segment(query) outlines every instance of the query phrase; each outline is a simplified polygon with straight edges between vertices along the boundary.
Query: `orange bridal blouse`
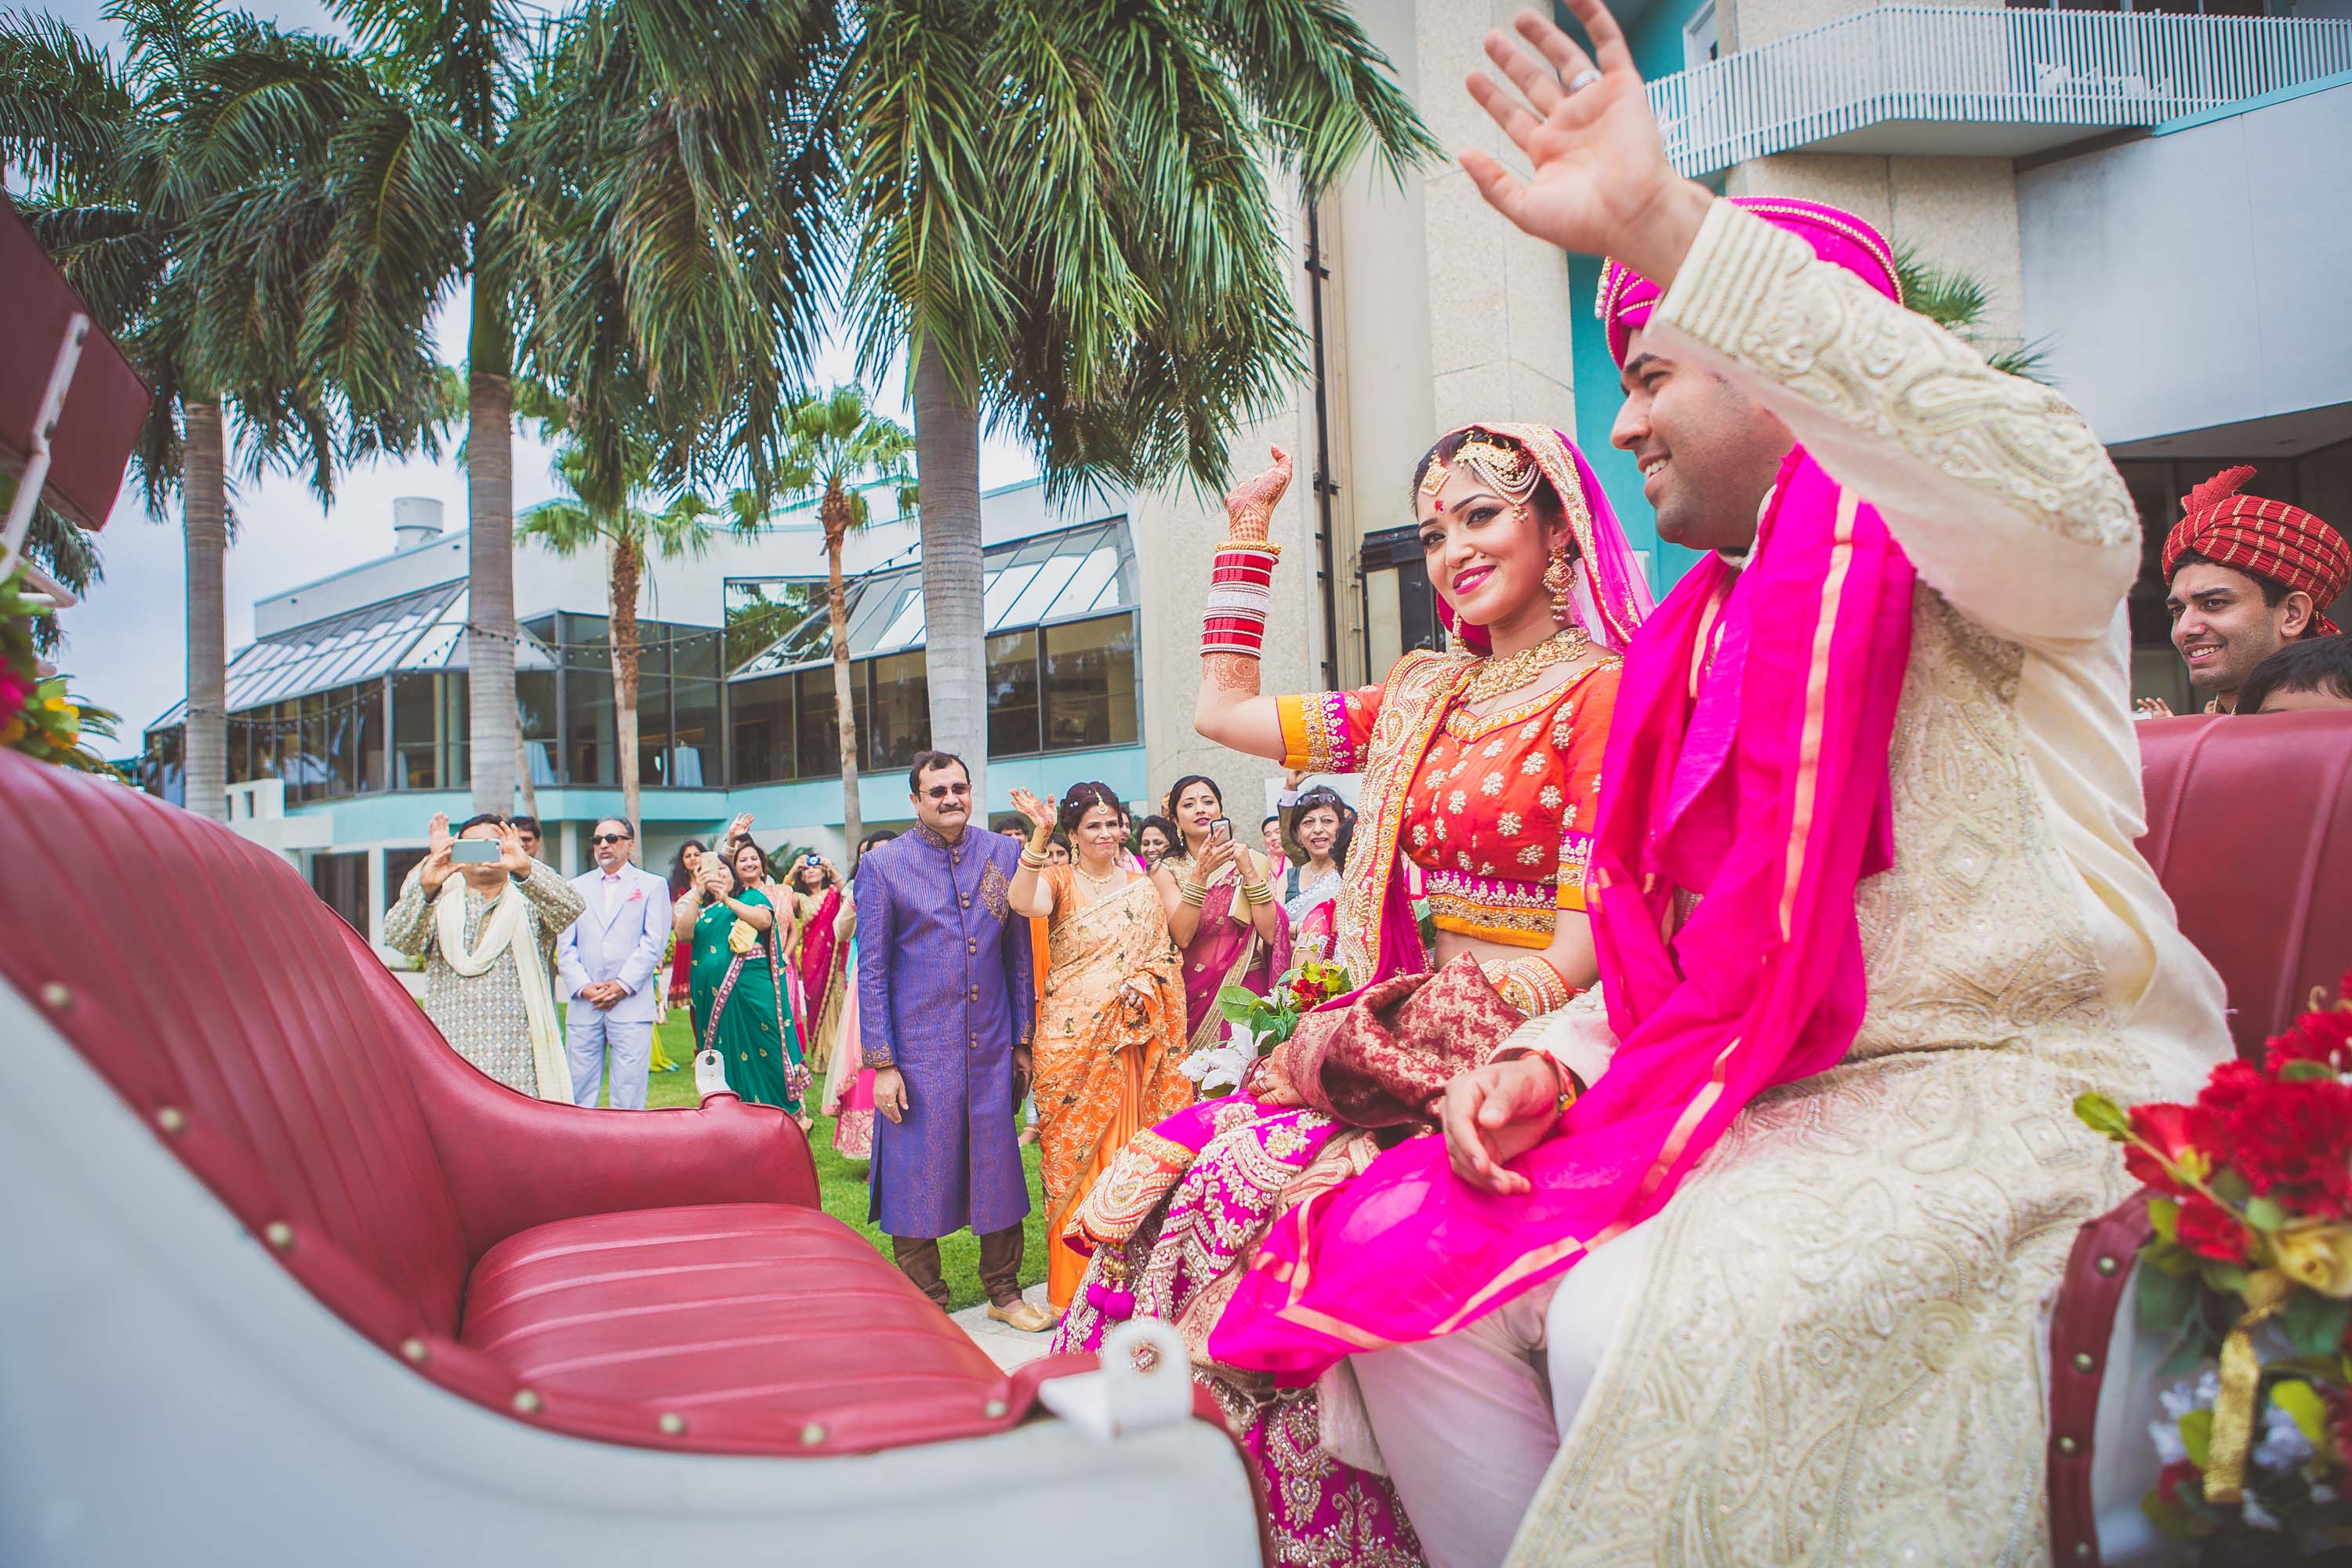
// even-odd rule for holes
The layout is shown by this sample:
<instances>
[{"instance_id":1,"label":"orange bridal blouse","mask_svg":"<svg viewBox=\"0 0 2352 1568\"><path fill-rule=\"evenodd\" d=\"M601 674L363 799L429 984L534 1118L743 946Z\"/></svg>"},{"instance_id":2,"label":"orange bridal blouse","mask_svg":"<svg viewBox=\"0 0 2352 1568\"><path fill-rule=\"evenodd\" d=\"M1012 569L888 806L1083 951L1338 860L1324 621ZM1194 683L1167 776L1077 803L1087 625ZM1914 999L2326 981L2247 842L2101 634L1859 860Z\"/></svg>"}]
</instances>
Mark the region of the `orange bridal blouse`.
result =
<instances>
[{"instance_id":1,"label":"orange bridal blouse","mask_svg":"<svg viewBox=\"0 0 2352 1568\"><path fill-rule=\"evenodd\" d=\"M1619 681L1622 661L1605 658L1561 686L1521 704L1480 717L1467 712L1458 697L1449 701L1403 791L1398 837L1401 852L1423 871L1433 923L1440 929L1522 948L1549 947L1559 909L1583 910L1601 762ZM1361 771L1381 706L1382 688L1278 698L1285 741L1284 766L1330 774ZM1392 808L1392 803L1367 805L1366 811Z\"/></svg>"}]
</instances>

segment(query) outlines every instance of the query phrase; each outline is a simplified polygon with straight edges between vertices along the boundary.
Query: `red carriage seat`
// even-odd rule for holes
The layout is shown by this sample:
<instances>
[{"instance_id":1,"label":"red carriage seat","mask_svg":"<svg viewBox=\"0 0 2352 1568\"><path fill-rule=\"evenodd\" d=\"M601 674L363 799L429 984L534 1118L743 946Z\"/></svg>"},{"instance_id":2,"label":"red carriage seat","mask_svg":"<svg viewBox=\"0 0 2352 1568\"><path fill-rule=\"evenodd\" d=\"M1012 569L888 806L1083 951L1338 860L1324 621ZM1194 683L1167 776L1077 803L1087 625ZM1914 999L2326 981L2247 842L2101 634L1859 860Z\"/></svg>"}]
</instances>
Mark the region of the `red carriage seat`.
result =
<instances>
[{"instance_id":1,"label":"red carriage seat","mask_svg":"<svg viewBox=\"0 0 2352 1568\"><path fill-rule=\"evenodd\" d=\"M2305 1008L2314 987L2334 988L2352 957L2352 712L2306 712L2239 719L2214 715L2152 721L2139 724L2148 826L2139 847L2174 901L2181 929L2221 973L2227 991L2233 1040L2242 1058L2258 1058L2267 1038Z\"/></svg>"},{"instance_id":2,"label":"red carriage seat","mask_svg":"<svg viewBox=\"0 0 2352 1568\"><path fill-rule=\"evenodd\" d=\"M0 971L291 1274L360 1333L430 1380L510 1417L574 1436L688 1451L820 1455L994 1433L1028 1415L1040 1380L1089 1363L1039 1362L1009 1378L863 1238L823 1212L806 1141L783 1113L716 1095L694 1111L589 1110L515 1095L461 1059L365 945L279 858L142 793L0 752Z\"/></svg>"}]
</instances>

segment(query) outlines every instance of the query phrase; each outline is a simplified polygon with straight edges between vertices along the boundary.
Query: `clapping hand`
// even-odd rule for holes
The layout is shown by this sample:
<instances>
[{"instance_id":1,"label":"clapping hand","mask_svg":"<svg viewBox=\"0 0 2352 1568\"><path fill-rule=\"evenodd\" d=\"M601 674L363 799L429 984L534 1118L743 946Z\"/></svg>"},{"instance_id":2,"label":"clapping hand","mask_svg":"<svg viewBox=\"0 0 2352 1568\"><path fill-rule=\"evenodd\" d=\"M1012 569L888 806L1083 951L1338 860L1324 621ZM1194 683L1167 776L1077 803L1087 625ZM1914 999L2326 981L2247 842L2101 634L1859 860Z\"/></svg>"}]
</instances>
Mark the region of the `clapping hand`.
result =
<instances>
[{"instance_id":1,"label":"clapping hand","mask_svg":"<svg viewBox=\"0 0 2352 1568\"><path fill-rule=\"evenodd\" d=\"M1594 44L1591 58L1563 30L1532 9L1519 11L1513 25L1540 59L1497 29L1486 37L1486 53L1520 91L1517 96L1482 71L1467 78L1471 95L1528 158L1532 173L1523 181L1484 151L1464 150L1460 161L1487 203L1528 234L1566 250L1615 257L1664 289L1682 264L1713 199L1706 190L1677 174L1666 158L1658 125L1622 30L1601 0L1569 0L1570 7Z\"/></svg>"},{"instance_id":2,"label":"clapping hand","mask_svg":"<svg viewBox=\"0 0 2352 1568\"><path fill-rule=\"evenodd\" d=\"M1035 827L1049 832L1055 822L1055 800L1050 797L1043 802L1024 789L1015 788L1012 793L1011 798L1013 808Z\"/></svg>"}]
</instances>

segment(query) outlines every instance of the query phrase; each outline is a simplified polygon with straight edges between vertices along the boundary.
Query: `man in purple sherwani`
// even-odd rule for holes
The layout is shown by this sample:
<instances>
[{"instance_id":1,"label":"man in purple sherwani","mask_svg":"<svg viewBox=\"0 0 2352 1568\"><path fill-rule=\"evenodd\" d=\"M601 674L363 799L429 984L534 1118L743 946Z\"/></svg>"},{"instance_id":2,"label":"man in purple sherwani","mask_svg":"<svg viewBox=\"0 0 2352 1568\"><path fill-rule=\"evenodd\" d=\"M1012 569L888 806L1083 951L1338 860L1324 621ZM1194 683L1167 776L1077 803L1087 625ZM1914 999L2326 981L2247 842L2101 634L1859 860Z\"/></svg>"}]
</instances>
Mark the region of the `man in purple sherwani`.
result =
<instances>
[{"instance_id":1,"label":"man in purple sherwani","mask_svg":"<svg viewBox=\"0 0 2352 1568\"><path fill-rule=\"evenodd\" d=\"M1029 1068L1034 999L1029 925L1013 915L1008 895L1021 847L1003 834L967 830L973 806L968 771L953 754L929 752L917 758L908 777L918 827L866 853L857 871L856 926L863 1063L876 1071L875 1100L884 1120L875 1128L869 1217L890 1236L898 1267L943 1309L949 1300L937 1239L970 1226L981 1241L980 1272L992 1318L1034 1333L1053 1327L1051 1317L1022 1299L1018 1278L1030 1200L1016 1139L1015 1110Z\"/></svg>"}]
</instances>

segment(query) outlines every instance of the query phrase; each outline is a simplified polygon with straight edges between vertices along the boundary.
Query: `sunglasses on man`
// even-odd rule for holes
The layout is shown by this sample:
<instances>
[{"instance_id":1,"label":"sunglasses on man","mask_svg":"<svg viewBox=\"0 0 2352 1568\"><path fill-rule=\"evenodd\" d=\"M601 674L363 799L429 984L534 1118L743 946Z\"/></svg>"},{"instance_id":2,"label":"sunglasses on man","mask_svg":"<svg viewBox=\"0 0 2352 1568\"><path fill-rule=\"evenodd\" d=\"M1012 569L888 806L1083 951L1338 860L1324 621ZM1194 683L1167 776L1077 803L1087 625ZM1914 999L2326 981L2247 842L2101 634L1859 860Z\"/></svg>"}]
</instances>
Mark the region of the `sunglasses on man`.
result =
<instances>
[{"instance_id":1,"label":"sunglasses on man","mask_svg":"<svg viewBox=\"0 0 2352 1568\"><path fill-rule=\"evenodd\" d=\"M951 798L966 796L970 794L969 783L956 783L948 784L930 786L925 792L927 797L935 802L941 802Z\"/></svg>"},{"instance_id":2,"label":"sunglasses on man","mask_svg":"<svg viewBox=\"0 0 2352 1568\"><path fill-rule=\"evenodd\" d=\"M631 836L625 834L592 834L591 840L593 845L601 845L628 842Z\"/></svg>"}]
</instances>

